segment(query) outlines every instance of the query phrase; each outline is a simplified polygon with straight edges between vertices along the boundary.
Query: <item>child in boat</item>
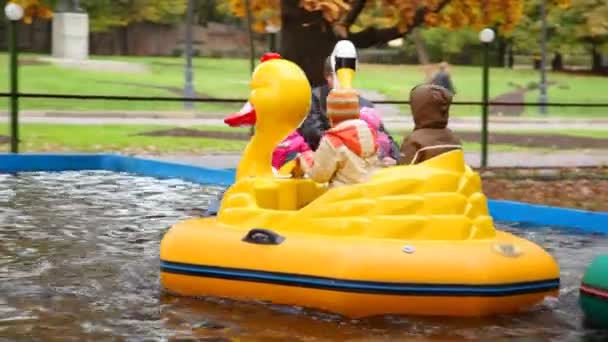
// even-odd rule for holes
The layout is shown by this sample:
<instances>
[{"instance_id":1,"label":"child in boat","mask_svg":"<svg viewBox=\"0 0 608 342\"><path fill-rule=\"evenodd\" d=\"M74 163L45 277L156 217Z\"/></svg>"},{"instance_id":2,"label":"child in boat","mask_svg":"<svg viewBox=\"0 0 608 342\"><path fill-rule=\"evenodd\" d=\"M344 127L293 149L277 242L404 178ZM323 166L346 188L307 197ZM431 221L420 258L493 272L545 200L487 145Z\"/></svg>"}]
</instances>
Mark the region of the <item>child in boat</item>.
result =
<instances>
[{"instance_id":1,"label":"child in boat","mask_svg":"<svg viewBox=\"0 0 608 342\"><path fill-rule=\"evenodd\" d=\"M298 155L312 151L308 145L298 131L294 131L277 146L273 153L272 160L272 165L277 171L285 164L290 161L295 159Z\"/></svg>"},{"instance_id":2,"label":"child in boat","mask_svg":"<svg viewBox=\"0 0 608 342\"><path fill-rule=\"evenodd\" d=\"M376 141L376 132L364 121L359 118L359 106L358 93L353 89L332 89L327 98L327 114L330 121L331 127L321 138L318 149L314 153L310 152L301 154L298 159L299 166L306 176L319 183L329 183L329 187L353 184L365 182L378 167L378 147Z\"/></svg>"},{"instance_id":3,"label":"child in boat","mask_svg":"<svg viewBox=\"0 0 608 342\"><path fill-rule=\"evenodd\" d=\"M449 117L449 109L452 99L452 94L446 89L440 86L427 84L423 84L413 88L410 94L410 105L415 125L414 131L402 142L399 164L416 164L432 158L446 152L457 149L462 149L461 142L447 126Z\"/></svg>"},{"instance_id":4,"label":"child in boat","mask_svg":"<svg viewBox=\"0 0 608 342\"><path fill-rule=\"evenodd\" d=\"M388 135L381 130L381 118L379 113L376 109L368 107L363 107L360 111L360 119L366 122L372 130L376 131L376 142L378 146L378 156L383 166L389 166L396 165L397 161L392 156L394 155L393 144Z\"/></svg>"}]
</instances>

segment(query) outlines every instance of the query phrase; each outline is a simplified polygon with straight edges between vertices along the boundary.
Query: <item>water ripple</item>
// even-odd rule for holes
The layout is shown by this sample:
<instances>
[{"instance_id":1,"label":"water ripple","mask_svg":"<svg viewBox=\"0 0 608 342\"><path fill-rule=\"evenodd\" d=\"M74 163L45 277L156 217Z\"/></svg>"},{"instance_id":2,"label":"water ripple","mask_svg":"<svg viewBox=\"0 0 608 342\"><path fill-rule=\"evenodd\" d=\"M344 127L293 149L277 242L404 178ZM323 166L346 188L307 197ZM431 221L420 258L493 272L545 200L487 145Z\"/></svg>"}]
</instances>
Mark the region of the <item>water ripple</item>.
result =
<instances>
[{"instance_id":1,"label":"water ripple","mask_svg":"<svg viewBox=\"0 0 608 342\"><path fill-rule=\"evenodd\" d=\"M557 257L562 269L562 287L560 300L547 301L531 312L517 315L470 319L442 319L389 316L355 320L299 307L285 306L256 302L246 303L217 298L196 299L175 297L162 293L159 283L159 242L168 227L178 221L199 214L222 189L218 187L203 187L176 180L159 180L103 171L98 172L27 173L18 175L0 175L0 334L10 340L23 340L23 335L32 340L175 340L229 341L232 337L247 340L331 341L336 340L367 341L371 340L446 341L498 340L529 341L572 341L608 336L583 328L576 300L581 274L594 255L608 250L608 238L595 235L576 235L559 229L541 228L523 231L511 224L507 229L543 245Z\"/></svg>"}]
</instances>

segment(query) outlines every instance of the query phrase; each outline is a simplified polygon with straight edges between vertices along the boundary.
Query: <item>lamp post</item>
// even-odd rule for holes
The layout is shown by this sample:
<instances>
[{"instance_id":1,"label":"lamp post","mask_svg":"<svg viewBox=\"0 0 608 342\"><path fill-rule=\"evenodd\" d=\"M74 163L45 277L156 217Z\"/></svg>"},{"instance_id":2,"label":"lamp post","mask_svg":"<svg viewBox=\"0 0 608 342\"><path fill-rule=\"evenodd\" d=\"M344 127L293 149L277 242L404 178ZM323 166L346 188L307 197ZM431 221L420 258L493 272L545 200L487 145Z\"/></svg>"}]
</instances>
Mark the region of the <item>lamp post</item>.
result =
<instances>
[{"instance_id":1,"label":"lamp post","mask_svg":"<svg viewBox=\"0 0 608 342\"><path fill-rule=\"evenodd\" d=\"M495 34L493 30L489 28L485 28L479 33L479 38L483 45L483 66L482 87L483 91L482 108L482 125L481 146L482 150L481 161L481 167L483 168L487 167L488 147L488 122L489 100L489 51L491 42L495 39Z\"/></svg>"},{"instance_id":2,"label":"lamp post","mask_svg":"<svg viewBox=\"0 0 608 342\"><path fill-rule=\"evenodd\" d=\"M269 35L269 51L272 52L276 52L276 34L279 30L279 27L272 24L268 24L265 28L266 31Z\"/></svg>"},{"instance_id":3,"label":"lamp post","mask_svg":"<svg viewBox=\"0 0 608 342\"><path fill-rule=\"evenodd\" d=\"M255 53L254 38L252 24L253 26L253 18L250 4L250 0L245 0L246 11L247 19L247 26L249 37L250 62L250 72L252 73L254 69L255 65Z\"/></svg>"},{"instance_id":4,"label":"lamp post","mask_svg":"<svg viewBox=\"0 0 608 342\"><path fill-rule=\"evenodd\" d=\"M18 146L19 142L18 131L18 59L18 21L22 19L24 14L24 9L19 5L14 3L10 3L5 6L5 14L9 21L8 26L9 26L8 31L9 35L8 40L8 45L10 53L10 102L11 124L11 153L18 153Z\"/></svg>"},{"instance_id":5,"label":"lamp post","mask_svg":"<svg viewBox=\"0 0 608 342\"><path fill-rule=\"evenodd\" d=\"M540 94L539 98L540 106L540 110L541 114L547 114L547 109L546 105L547 101L547 81L546 77L547 57L547 35L546 0L541 0L541 40L540 44L541 52L541 60L540 71L541 75L540 86Z\"/></svg>"},{"instance_id":6,"label":"lamp post","mask_svg":"<svg viewBox=\"0 0 608 342\"><path fill-rule=\"evenodd\" d=\"M186 61L185 74L184 95L187 99L191 99L195 97L195 93L193 83L193 67L192 63L193 53L193 34L192 30L193 18L193 0L188 0L187 7L187 11L185 33L185 55ZM188 100L184 101L184 109L193 109L193 102Z\"/></svg>"}]
</instances>

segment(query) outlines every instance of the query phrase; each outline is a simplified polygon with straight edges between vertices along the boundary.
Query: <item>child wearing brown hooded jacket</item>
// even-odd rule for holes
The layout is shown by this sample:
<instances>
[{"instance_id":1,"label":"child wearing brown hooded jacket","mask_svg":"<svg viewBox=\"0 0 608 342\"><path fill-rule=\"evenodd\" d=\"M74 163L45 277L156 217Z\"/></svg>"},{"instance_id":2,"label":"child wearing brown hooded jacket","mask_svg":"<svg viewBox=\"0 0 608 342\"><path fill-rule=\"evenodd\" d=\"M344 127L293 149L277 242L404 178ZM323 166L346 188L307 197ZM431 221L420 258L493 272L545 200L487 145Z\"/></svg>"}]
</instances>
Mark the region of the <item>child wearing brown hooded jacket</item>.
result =
<instances>
[{"instance_id":1,"label":"child wearing brown hooded jacket","mask_svg":"<svg viewBox=\"0 0 608 342\"><path fill-rule=\"evenodd\" d=\"M399 164L414 164L422 162L449 151L462 148L460 141L447 126L449 115L449 108L452 100L452 96L450 92L441 86L426 84L422 84L413 88L410 94L410 105L415 125L414 131L403 141L400 150L400 157Z\"/></svg>"}]
</instances>

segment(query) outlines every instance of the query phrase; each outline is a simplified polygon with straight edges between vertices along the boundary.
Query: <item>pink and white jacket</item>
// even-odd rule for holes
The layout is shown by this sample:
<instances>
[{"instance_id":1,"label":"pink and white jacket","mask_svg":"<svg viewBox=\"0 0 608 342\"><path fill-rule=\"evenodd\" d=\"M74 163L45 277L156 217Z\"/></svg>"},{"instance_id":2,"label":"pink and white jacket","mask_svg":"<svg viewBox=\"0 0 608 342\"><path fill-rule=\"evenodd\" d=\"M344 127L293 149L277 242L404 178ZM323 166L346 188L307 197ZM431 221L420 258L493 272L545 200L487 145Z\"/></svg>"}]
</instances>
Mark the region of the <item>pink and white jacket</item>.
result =
<instances>
[{"instance_id":1,"label":"pink and white jacket","mask_svg":"<svg viewBox=\"0 0 608 342\"><path fill-rule=\"evenodd\" d=\"M378 146L378 155L380 159L391 156L392 144L387 134L386 134L380 130L381 123L381 119L380 114L376 109L368 107L362 107L360 110L360 119L366 122L369 126L376 134L376 142Z\"/></svg>"},{"instance_id":2,"label":"pink and white jacket","mask_svg":"<svg viewBox=\"0 0 608 342\"><path fill-rule=\"evenodd\" d=\"M275 169L279 170L284 164L296 158L300 154L311 151L310 147L308 145L305 141L303 137L296 131L294 131L277 146L273 153L272 160L272 165Z\"/></svg>"},{"instance_id":3,"label":"pink and white jacket","mask_svg":"<svg viewBox=\"0 0 608 342\"><path fill-rule=\"evenodd\" d=\"M367 181L379 166L377 153L376 134L365 121L357 119L343 121L327 131L321 139L319 147L315 152L302 153L299 158L301 168L310 179L320 183L328 183L330 187L361 183Z\"/></svg>"}]
</instances>

